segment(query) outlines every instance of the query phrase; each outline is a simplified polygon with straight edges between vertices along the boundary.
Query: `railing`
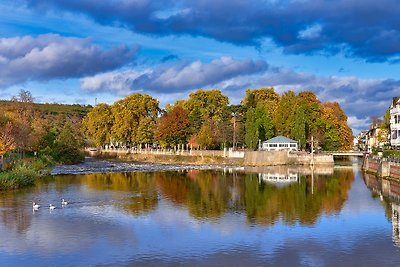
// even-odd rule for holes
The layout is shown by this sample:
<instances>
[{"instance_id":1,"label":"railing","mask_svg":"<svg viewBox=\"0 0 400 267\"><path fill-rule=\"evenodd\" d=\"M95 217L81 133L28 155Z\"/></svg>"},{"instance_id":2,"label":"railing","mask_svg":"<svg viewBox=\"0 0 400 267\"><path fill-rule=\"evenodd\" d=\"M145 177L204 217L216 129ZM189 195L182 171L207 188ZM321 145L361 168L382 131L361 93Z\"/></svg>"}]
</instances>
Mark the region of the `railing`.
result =
<instances>
[{"instance_id":1,"label":"railing","mask_svg":"<svg viewBox=\"0 0 400 267\"><path fill-rule=\"evenodd\" d=\"M395 138L397 139L391 139L390 142L391 145L400 145L400 138Z\"/></svg>"},{"instance_id":2,"label":"railing","mask_svg":"<svg viewBox=\"0 0 400 267\"><path fill-rule=\"evenodd\" d=\"M325 151L322 153L330 154L334 156L363 156L365 152L361 151Z\"/></svg>"},{"instance_id":3,"label":"railing","mask_svg":"<svg viewBox=\"0 0 400 267\"><path fill-rule=\"evenodd\" d=\"M395 107L390 109L390 114L399 114L400 112L400 107Z\"/></svg>"}]
</instances>

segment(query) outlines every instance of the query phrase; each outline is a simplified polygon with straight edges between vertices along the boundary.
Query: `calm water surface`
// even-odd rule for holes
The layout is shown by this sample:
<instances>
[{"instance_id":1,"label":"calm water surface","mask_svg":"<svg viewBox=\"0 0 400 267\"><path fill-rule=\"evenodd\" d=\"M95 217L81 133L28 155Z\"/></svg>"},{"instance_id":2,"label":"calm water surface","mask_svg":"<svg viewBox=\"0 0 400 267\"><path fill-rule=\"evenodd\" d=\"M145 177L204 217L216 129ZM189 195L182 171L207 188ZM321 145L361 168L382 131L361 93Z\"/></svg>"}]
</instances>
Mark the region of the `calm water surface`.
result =
<instances>
[{"instance_id":1,"label":"calm water surface","mask_svg":"<svg viewBox=\"0 0 400 267\"><path fill-rule=\"evenodd\" d=\"M400 185L394 182L377 180L374 176L363 176L357 165L351 167L330 169L302 174L292 170L272 169L249 172L222 170L200 170L68 175L61 175L44 179L34 187L25 190L0 194L0 266L379 266L400 266L398 199L400 195ZM43 207L38 211L32 212L32 201L39 202ZM70 202L65 208L60 207L62 197ZM57 208L51 212L47 207L52 202Z\"/></svg>"}]
</instances>

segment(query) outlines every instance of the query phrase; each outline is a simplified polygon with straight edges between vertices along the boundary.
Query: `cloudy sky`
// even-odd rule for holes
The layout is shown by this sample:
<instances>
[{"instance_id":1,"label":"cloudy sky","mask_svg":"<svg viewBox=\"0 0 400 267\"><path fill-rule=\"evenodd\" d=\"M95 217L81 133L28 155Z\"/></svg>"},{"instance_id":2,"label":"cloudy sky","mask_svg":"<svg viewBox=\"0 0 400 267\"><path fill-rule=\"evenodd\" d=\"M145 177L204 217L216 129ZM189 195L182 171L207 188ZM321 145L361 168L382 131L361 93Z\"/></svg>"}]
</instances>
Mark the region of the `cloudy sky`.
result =
<instances>
[{"instance_id":1,"label":"cloudy sky","mask_svg":"<svg viewBox=\"0 0 400 267\"><path fill-rule=\"evenodd\" d=\"M112 103L116 100L134 92L146 93L158 98L162 105L186 98L189 93L197 89L220 89L230 97L231 104L238 104L246 89L275 86L277 92L311 90L315 92L322 101L338 101L349 117L349 123L355 133L368 127L370 116L381 116L390 104L391 97L400 95L400 6L396 0L335 0L166 0L160 1L144 0L0 0L0 99L9 99L21 89L29 90L38 102L94 104L96 97L98 102Z\"/></svg>"}]
</instances>

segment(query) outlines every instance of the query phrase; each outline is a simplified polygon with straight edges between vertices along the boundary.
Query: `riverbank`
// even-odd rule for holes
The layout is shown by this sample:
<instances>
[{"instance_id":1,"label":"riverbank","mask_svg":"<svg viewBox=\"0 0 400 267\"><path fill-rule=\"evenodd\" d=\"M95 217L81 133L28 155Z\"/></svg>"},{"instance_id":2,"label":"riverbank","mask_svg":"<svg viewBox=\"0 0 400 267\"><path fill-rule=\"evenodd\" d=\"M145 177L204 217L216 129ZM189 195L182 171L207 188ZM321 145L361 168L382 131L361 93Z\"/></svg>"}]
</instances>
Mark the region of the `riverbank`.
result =
<instances>
[{"instance_id":1,"label":"riverbank","mask_svg":"<svg viewBox=\"0 0 400 267\"><path fill-rule=\"evenodd\" d=\"M364 160L363 165L363 169L365 172L373 174L378 176L384 178L388 177L400 180L400 163L398 162L388 160L390 159L385 158L365 157Z\"/></svg>"},{"instance_id":2,"label":"riverbank","mask_svg":"<svg viewBox=\"0 0 400 267\"><path fill-rule=\"evenodd\" d=\"M176 150L124 150L120 149L116 150L91 150L89 149L85 151L91 156L106 158L116 158L125 161L141 162L163 164L207 165L210 164L227 165L248 166L266 166L289 165L334 165L333 155L319 154L312 155L308 153L302 152L276 151L221 151L199 150Z\"/></svg>"}]
</instances>

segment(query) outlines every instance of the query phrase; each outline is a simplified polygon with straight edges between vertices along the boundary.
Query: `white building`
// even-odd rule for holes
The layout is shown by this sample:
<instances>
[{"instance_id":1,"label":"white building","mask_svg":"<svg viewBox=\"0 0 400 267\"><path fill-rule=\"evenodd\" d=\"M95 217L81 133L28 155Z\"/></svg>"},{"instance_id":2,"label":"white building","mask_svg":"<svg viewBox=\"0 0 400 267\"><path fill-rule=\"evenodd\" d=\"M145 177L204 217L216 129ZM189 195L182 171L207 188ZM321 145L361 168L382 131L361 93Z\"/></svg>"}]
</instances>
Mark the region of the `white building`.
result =
<instances>
[{"instance_id":1,"label":"white building","mask_svg":"<svg viewBox=\"0 0 400 267\"><path fill-rule=\"evenodd\" d=\"M273 151L288 150L293 151L297 151L298 149L298 142L283 136L278 136L273 138L266 141L262 142L260 149L262 150Z\"/></svg>"},{"instance_id":2,"label":"white building","mask_svg":"<svg viewBox=\"0 0 400 267\"><path fill-rule=\"evenodd\" d=\"M400 97L393 97L392 102L390 108L390 145L393 147L400 148Z\"/></svg>"}]
</instances>

